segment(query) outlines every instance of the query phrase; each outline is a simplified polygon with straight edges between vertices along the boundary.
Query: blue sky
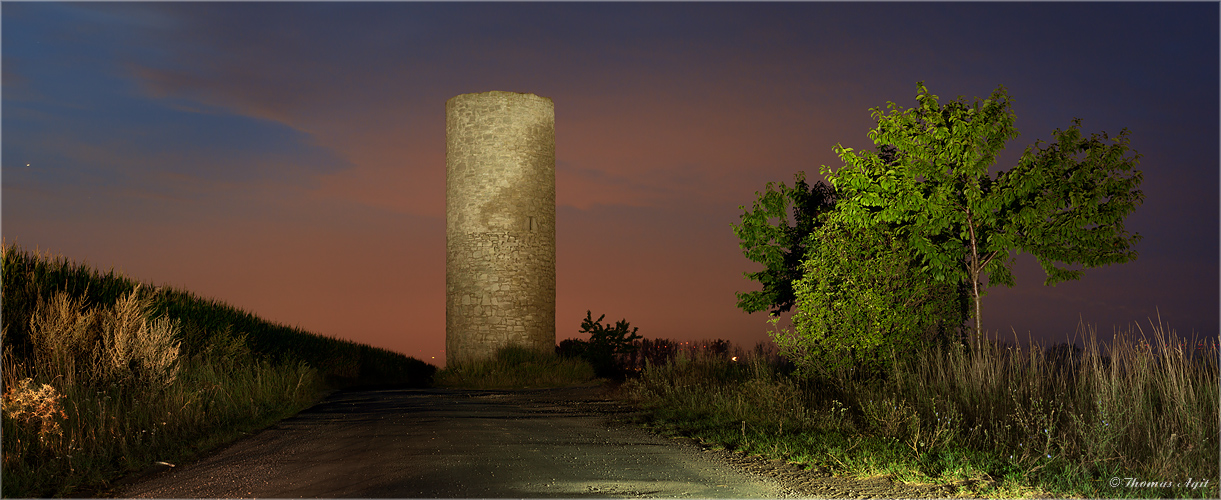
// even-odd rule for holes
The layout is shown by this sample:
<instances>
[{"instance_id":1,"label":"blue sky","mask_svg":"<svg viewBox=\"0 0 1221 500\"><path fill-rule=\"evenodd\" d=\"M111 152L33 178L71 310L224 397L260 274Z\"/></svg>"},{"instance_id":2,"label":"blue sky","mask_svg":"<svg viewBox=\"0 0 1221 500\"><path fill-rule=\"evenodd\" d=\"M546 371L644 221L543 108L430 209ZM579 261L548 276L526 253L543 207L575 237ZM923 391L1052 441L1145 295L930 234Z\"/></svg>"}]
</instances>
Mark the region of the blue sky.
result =
<instances>
[{"instance_id":1,"label":"blue sky","mask_svg":"<svg viewBox=\"0 0 1221 500\"><path fill-rule=\"evenodd\" d=\"M5 240L217 298L273 320L422 357L438 356L444 341L444 102L457 94L495 90L530 92L554 99L557 124L557 330L560 339L575 336L586 311L629 320L644 336L679 339L725 338L749 345L767 338L765 317L736 310L734 292L756 289L741 274L759 268L742 256L730 226L766 183L841 165L831 147L869 148L870 109L890 102L913 107L918 80L943 99L985 97L1002 84L1013 98L1019 132L995 166L1007 170L1026 146L1081 117L1085 133L1129 129L1144 177L1145 202L1127 221L1128 230L1143 235L1136 262L1087 271L1083 280L1046 288L1036 261L1019 255L1014 289L992 288L983 303L985 328L1059 342L1082 320L1104 333L1158 316L1181 334L1218 332L1219 15L1217 3L533 3L225 3L5 3L0 8L2 59L0 231Z\"/></svg>"}]
</instances>

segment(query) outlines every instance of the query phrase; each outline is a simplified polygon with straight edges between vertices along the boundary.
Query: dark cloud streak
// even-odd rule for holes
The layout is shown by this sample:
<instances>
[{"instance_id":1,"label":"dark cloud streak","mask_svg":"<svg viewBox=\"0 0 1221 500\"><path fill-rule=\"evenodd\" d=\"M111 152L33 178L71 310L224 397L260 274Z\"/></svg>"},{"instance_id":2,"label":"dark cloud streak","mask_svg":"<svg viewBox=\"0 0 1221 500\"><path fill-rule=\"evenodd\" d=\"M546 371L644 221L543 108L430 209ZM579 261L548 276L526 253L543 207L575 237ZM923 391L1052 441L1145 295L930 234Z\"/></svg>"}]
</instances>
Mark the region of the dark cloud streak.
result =
<instances>
[{"instance_id":1,"label":"dark cloud streak","mask_svg":"<svg viewBox=\"0 0 1221 500\"><path fill-rule=\"evenodd\" d=\"M1215 334L1218 327L1218 8L1217 4L899 3L267 3L4 4L4 233L9 236L206 291L282 320L409 352L441 346L444 153L444 102L459 93L503 90L538 93L556 102L560 338L573 334L586 308L629 319L649 336L726 337L752 344L764 337L764 318L735 310L733 292L754 289L741 275L758 267L741 256L729 226L767 181L790 182L798 169L817 179L820 165L839 166L833 145L869 149L870 107L915 105L915 82L923 81L942 99L985 97L1002 84L1014 99L1020 137L1009 144L996 168L1009 169L1025 147L1082 117L1085 132L1132 130L1132 146L1144 155L1146 203L1129 219L1129 229L1145 235L1137 262L1087 272L1084 280L1046 289L1038 265L1020 259L1015 289L995 289L985 300L985 328L1057 332L1075 327L1078 316L1108 326L1139 321L1156 307L1177 325ZM12 159L46 166L41 170L13 170ZM364 277L373 290L349 299ZM406 326L396 303L417 316ZM249 249L222 258L227 247ZM330 263L353 263L346 273Z\"/></svg>"}]
</instances>

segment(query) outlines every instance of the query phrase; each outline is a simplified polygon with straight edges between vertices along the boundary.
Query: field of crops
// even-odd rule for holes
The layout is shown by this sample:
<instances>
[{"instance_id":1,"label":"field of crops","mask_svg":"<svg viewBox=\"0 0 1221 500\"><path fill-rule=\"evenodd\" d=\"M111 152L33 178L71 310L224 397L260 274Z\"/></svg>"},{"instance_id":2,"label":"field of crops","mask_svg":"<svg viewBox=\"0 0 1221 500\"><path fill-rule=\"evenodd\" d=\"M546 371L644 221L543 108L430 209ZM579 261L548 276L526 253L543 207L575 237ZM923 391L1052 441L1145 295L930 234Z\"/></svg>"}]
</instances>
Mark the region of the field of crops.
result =
<instances>
[{"instance_id":1,"label":"field of crops","mask_svg":"<svg viewBox=\"0 0 1221 500\"><path fill-rule=\"evenodd\" d=\"M358 386L427 386L437 368L397 353L268 322L242 310L180 290L155 287L118 274L96 270L85 265L4 245L2 310L3 380L3 479L0 492L5 497L38 497L103 492L117 479L160 462L171 463L186 459L309 407L327 389Z\"/></svg>"}]
</instances>

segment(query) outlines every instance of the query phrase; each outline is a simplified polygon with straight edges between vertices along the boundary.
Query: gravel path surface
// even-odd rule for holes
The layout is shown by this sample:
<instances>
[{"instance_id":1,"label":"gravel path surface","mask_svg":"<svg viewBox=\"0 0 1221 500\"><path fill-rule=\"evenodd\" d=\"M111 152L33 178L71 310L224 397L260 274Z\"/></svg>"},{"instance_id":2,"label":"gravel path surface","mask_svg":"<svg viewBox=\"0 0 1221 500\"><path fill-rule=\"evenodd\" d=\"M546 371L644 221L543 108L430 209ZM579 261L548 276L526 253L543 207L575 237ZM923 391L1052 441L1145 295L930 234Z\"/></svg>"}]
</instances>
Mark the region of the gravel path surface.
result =
<instances>
[{"instance_id":1,"label":"gravel path surface","mask_svg":"<svg viewBox=\"0 0 1221 500\"><path fill-rule=\"evenodd\" d=\"M510 497L653 497L775 498L792 495L773 479L739 470L702 452L698 446L681 445L609 418L623 407L594 388L528 391L389 390L336 393L310 409L200 460L144 479L116 492L123 497L187 498L214 497L359 497L363 498Z\"/></svg>"}]
</instances>

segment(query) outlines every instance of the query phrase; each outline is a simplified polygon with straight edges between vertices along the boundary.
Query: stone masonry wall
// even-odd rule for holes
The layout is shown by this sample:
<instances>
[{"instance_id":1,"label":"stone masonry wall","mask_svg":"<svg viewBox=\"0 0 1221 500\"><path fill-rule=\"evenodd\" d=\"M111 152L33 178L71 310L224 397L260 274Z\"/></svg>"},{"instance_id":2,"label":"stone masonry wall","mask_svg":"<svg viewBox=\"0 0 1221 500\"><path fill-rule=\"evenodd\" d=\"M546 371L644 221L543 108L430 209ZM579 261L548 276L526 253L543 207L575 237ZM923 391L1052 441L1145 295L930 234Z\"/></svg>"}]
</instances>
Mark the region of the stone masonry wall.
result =
<instances>
[{"instance_id":1,"label":"stone masonry wall","mask_svg":"<svg viewBox=\"0 0 1221 500\"><path fill-rule=\"evenodd\" d=\"M555 345L555 175L554 105L550 99L530 94L495 91L455 96L446 103L446 141L446 356L448 366L490 357L499 347L515 344L552 353Z\"/></svg>"}]
</instances>

